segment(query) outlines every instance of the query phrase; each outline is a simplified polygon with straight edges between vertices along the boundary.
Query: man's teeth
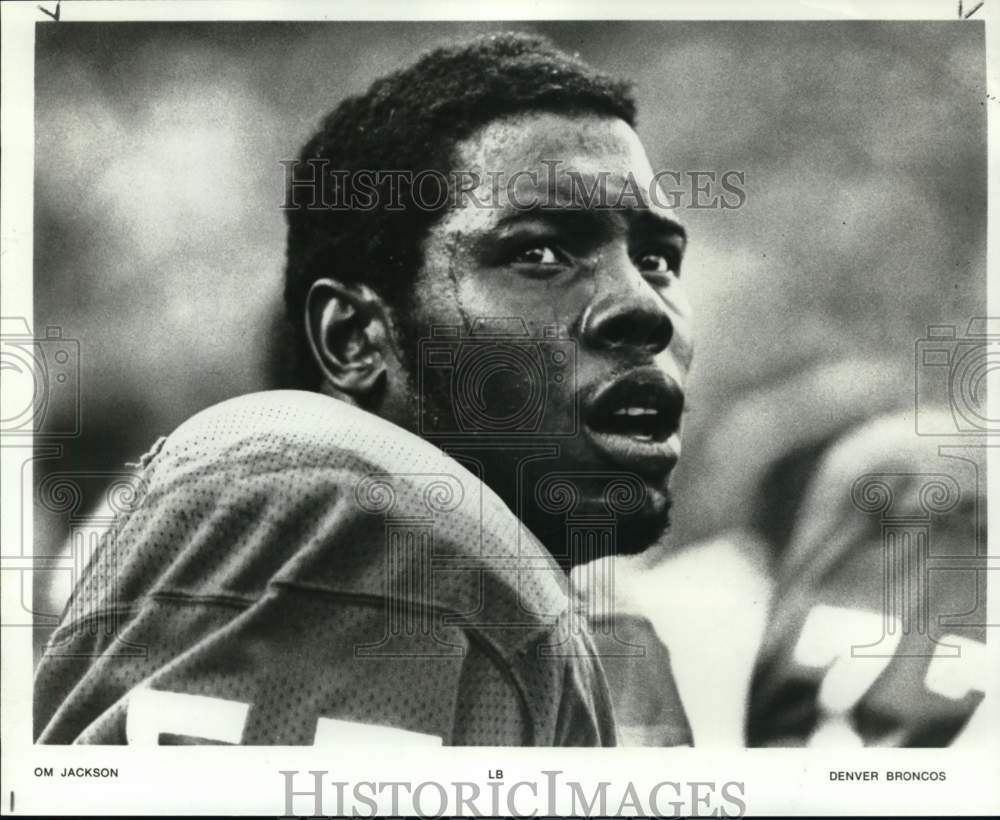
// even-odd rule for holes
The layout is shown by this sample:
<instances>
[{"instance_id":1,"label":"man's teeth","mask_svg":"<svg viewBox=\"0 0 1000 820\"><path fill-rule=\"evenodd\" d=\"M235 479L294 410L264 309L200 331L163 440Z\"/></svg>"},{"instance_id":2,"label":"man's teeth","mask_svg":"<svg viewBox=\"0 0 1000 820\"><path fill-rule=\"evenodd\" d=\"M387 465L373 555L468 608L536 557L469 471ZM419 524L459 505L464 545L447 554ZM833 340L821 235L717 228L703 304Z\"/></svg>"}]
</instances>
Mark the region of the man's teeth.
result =
<instances>
[{"instance_id":1,"label":"man's teeth","mask_svg":"<svg viewBox=\"0 0 1000 820\"><path fill-rule=\"evenodd\" d=\"M658 415L658 411L654 408L629 406L614 411L613 415L620 416L624 415L631 416Z\"/></svg>"}]
</instances>

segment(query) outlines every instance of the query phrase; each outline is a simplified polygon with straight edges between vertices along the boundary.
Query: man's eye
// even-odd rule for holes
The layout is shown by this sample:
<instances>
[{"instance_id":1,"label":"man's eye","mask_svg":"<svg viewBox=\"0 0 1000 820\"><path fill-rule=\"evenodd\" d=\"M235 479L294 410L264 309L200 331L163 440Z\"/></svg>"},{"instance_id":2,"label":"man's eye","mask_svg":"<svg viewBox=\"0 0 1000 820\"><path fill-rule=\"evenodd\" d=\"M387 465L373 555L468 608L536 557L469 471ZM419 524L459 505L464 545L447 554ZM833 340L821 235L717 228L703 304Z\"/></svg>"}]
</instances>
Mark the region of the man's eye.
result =
<instances>
[{"instance_id":1,"label":"man's eye","mask_svg":"<svg viewBox=\"0 0 1000 820\"><path fill-rule=\"evenodd\" d=\"M514 263L542 265L548 265L557 264L562 261L556 253L550 246L542 245L533 246L517 253L513 258Z\"/></svg>"},{"instance_id":2,"label":"man's eye","mask_svg":"<svg viewBox=\"0 0 1000 820\"><path fill-rule=\"evenodd\" d=\"M666 273L672 271L676 272L674 267L666 255L659 253L646 253L639 256L636 260L636 264L639 270L644 273Z\"/></svg>"}]
</instances>

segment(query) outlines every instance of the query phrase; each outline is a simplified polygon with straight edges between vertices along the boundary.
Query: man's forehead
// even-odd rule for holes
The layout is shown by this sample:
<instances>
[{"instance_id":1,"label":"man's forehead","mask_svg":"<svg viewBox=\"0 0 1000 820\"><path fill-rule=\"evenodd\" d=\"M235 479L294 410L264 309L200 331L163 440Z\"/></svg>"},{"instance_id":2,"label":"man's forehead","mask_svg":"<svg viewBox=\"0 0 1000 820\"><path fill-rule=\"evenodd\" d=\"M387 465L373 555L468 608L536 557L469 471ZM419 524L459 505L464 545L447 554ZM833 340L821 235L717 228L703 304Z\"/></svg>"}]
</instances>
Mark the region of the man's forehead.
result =
<instances>
[{"instance_id":1,"label":"man's forehead","mask_svg":"<svg viewBox=\"0 0 1000 820\"><path fill-rule=\"evenodd\" d=\"M637 134L626 122L617 118L589 113L526 112L498 118L482 126L456 145L455 156L457 170L468 171L483 175L491 173L511 174L522 168L527 171L537 168L544 162L558 162L560 167L595 173L602 170L614 174L632 173L638 176L650 171L648 158Z\"/></svg>"},{"instance_id":2,"label":"man's forehead","mask_svg":"<svg viewBox=\"0 0 1000 820\"><path fill-rule=\"evenodd\" d=\"M464 229L472 229L470 218L482 228L502 220L515 199L519 211L534 204L550 207L592 207L594 202L617 203L619 207L647 210L683 231L677 214L663 204L663 196L650 191L650 186L657 184L645 150L636 132L622 119L589 113L530 112L499 118L485 125L456 145L454 171L464 175L464 181L476 180L471 187L477 201L491 203L493 208L472 208L476 215L469 214L471 199L455 210L443 222L463 221Z\"/></svg>"}]
</instances>

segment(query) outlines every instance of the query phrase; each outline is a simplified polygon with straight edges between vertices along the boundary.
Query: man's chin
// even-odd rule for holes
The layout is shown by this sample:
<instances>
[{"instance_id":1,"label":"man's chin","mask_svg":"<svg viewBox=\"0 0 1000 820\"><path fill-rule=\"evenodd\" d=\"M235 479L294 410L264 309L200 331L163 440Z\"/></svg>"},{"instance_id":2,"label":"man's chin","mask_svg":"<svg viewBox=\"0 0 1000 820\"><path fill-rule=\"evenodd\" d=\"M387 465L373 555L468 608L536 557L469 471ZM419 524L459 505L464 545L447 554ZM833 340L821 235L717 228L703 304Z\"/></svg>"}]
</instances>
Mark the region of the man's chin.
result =
<instances>
[{"instance_id":1,"label":"man's chin","mask_svg":"<svg viewBox=\"0 0 1000 820\"><path fill-rule=\"evenodd\" d=\"M575 508L573 516L553 515L536 509L525 515L525 522L559 564L566 569L612 555L638 555L660 540L669 527L672 499L668 491L654 490L648 493L645 502L635 510L609 515L603 499L592 504L583 501Z\"/></svg>"}]
</instances>

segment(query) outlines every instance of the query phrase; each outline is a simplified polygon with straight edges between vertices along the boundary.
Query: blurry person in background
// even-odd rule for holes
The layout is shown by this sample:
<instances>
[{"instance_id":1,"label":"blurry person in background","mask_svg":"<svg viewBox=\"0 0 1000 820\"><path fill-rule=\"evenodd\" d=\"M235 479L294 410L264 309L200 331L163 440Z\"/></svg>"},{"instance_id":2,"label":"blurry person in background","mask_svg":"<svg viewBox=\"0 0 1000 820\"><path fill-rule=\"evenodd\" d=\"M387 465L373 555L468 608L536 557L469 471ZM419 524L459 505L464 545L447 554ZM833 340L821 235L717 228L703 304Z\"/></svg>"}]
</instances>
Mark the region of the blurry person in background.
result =
<instances>
[{"instance_id":1,"label":"blurry person in background","mask_svg":"<svg viewBox=\"0 0 1000 820\"><path fill-rule=\"evenodd\" d=\"M464 745L614 745L617 735L606 681L587 632L573 628L565 572L609 552L639 553L659 540L669 523L671 473L678 458L683 389L692 355L689 309L679 277L686 232L653 194L654 174L634 128L637 114L628 87L533 36L495 35L435 51L339 104L305 147L289 191L286 284L288 389L242 396L204 410L161 441L141 460L142 498L117 522L77 588L36 672L36 731L40 742L299 744L375 742ZM446 207L426 208L431 192L386 176L373 207L328 207L318 185L329 168L347 202L369 170L465 173L463 193L444 189ZM619 506L618 539L580 546L567 537L566 514L605 513L610 502ZM613 208L594 207L547 173L554 158ZM517 185L493 188L495 172Z\"/></svg>"},{"instance_id":2,"label":"blurry person in background","mask_svg":"<svg viewBox=\"0 0 1000 820\"><path fill-rule=\"evenodd\" d=\"M810 481L785 550L776 560L774 604L754 675L747 729L748 742L754 746L802 745L831 748L866 746L946 746L956 738L982 701L986 685L985 626L986 622L986 494L984 450L916 435L912 412L884 415L852 429L823 454L816 476ZM949 415L942 411L940 429L945 429Z\"/></svg>"}]
</instances>

